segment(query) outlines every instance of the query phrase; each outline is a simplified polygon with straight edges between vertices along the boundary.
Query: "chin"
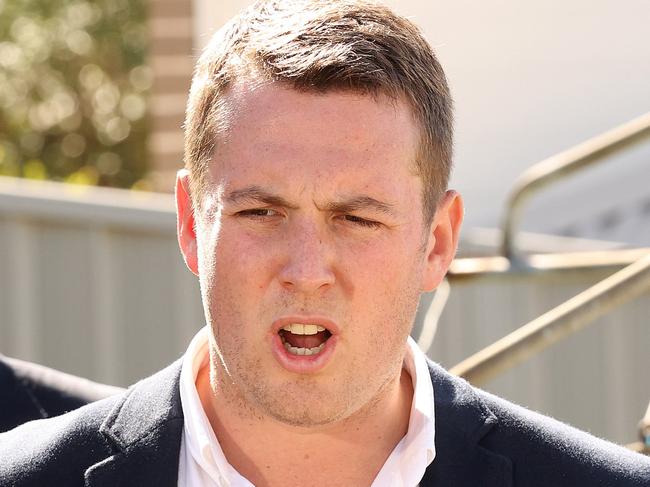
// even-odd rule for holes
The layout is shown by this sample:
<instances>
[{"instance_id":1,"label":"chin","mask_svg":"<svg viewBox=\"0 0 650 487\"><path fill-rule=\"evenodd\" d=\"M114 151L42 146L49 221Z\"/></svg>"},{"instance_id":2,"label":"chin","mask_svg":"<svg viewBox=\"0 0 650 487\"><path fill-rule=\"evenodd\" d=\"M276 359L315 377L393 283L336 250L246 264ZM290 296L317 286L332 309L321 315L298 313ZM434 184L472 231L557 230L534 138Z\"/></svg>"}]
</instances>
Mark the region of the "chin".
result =
<instances>
[{"instance_id":1,"label":"chin","mask_svg":"<svg viewBox=\"0 0 650 487\"><path fill-rule=\"evenodd\" d=\"M309 428L329 425L337 422L353 414L350 401L346 401L341 398L337 401L332 401L333 394L325 391L315 394L304 394L304 389L296 390L290 387L283 387L278 394L255 394L255 401L263 414L283 424L294 427Z\"/></svg>"}]
</instances>

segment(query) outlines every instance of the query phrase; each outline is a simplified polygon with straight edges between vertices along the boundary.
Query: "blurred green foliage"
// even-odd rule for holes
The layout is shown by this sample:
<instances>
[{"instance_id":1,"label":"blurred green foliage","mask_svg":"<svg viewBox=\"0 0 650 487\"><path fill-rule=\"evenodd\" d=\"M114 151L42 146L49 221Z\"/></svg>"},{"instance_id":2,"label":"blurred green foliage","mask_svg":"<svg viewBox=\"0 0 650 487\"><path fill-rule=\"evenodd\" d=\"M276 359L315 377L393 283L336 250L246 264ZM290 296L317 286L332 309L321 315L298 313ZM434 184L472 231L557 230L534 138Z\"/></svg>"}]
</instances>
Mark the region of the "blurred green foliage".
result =
<instances>
[{"instance_id":1,"label":"blurred green foliage","mask_svg":"<svg viewBox=\"0 0 650 487\"><path fill-rule=\"evenodd\" d=\"M140 0L0 0L0 175L4 175L108 186L146 188L148 118L146 114L146 98L152 82L151 70L144 65L146 46L145 4Z\"/></svg>"}]
</instances>

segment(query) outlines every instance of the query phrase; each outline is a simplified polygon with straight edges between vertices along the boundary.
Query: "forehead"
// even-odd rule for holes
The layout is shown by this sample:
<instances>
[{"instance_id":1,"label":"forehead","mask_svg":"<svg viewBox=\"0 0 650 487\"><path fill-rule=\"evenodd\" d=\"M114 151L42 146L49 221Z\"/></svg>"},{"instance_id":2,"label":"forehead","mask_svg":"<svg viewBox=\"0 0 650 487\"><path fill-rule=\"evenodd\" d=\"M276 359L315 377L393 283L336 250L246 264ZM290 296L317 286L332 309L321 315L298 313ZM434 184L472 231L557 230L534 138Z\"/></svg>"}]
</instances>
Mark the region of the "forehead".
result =
<instances>
[{"instance_id":1,"label":"forehead","mask_svg":"<svg viewBox=\"0 0 650 487\"><path fill-rule=\"evenodd\" d=\"M416 121L410 106L402 99L396 99L380 92L369 93L352 90L333 89L324 91L314 90L296 90L284 82L250 81L234 83L224 95L223 119L221 125L227 134L233 131L263 126L268 129L270 124L289 123L301 118L310 122L305 128L332 126L336 124L360 134L371 125L376 131L377 138L382 138L387 132L391 133L390 141L396 140L402 136L419 138Z\"/></svg>"},{"instance_id":2,"label":"forehead","mask_svg":"<svg viewBox=\"0 0 650 487\"><path fill-rule=\"evenodd\" d=\"M403 187L420 181L415 172L415 161L419 140L419 132L411 110L405 102L380 95L375 96L345 91L337 91L321 93L298 91L279 84L260 84L242 83L232 87L225 99L223 129L219 135L209 173L212 183L232 185L255 184L297 185L306 188L317 185L323 191L337 187L341 190L358 191L373 189L380 192L392 189L393 197L399 198L399 192L414 189Z\"/></svg>"}]
</instances>

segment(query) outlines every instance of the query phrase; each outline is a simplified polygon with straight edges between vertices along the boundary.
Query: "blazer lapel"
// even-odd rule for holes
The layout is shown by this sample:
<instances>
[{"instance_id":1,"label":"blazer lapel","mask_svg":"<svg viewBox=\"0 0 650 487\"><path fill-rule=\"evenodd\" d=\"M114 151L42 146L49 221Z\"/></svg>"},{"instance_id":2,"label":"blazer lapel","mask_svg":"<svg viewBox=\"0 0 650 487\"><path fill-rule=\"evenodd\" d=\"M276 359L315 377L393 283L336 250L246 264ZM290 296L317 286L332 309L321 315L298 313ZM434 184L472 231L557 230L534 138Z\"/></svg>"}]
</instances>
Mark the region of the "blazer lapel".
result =
<instances>
[{"instance_id":1,"label":"blazer lapel","mask_svg":"<svg viewBox=\"0 0 650 487\"><path fill-rule=\"evenodd\" d=\"M449 486L460 487L508 487L512 485L512 464L510 459L491 451L480 444L481 439L497 424L497 418L475 393L468 383L449 374L433 362L428 362L433 383L435 404L435 430L436 458L428 468L419 487Z\"/></svg>"},{"instance_id":2,"label":"blazer lapel","mask_svg":"<svg viewBox=\"0 0 650 487\"><path fill-rule=\"evenodd\" d=\"M86 487L111 487L132 485L145 486L177 486L180 446L183 429L183 414L180 400L179 383L181 364L180 360L158 373L138 383L127 392L124 397L113 409L99 430L113 451L113 455L90 467L85 474Z\"/></svg>"}]
</instances>

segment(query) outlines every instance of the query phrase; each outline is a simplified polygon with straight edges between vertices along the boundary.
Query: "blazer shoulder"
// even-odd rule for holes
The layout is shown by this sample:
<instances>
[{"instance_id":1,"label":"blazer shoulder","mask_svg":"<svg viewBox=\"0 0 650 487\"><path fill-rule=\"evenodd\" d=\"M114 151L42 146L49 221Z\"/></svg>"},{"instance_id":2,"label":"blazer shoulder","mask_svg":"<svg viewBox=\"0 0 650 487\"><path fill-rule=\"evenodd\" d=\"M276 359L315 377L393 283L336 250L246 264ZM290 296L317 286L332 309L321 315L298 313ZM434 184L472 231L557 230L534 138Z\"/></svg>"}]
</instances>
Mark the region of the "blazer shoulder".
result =
<instances>
[{"instance_id":1,"label":"blazer shoulder","mask_svg":"<svg viewBox=\"0 0 650 487\"><path fill-rule=\"evenodd\" d=\"M532 411L470 385L462 379L452 376L438 365L429 363L434 389L436 416L436 445L443 459L447 454L447 446L455 446L459 437L472 438L465 446L473 443L476 450L486 451L508 459L512 466L513 485L596 486L650 486L650 459L646 457L577 429L549 417ZM451 448L459 455L468 455L471 450ZM458 460L449 458L449 464Z\"/></svg>"},{"instance_id":2,"label":"blazer shoulder","mask_svg":"<svg viewBox=\"0 0 650 487\"><path fill-rule=\"evenodd\" d=\"M171 478L177 469L183 418L178 388L181 363L177 361L165 369L137 383L122 393L87 405L61 416L30 422L0 435L0 486L26 487L46 485L61 485L70 486L83 485L89 478L105 480L95 485L146 485L136 479ZM167 485L155 481L152 485Z\"/></svg>"},{"instance_id":3,"label":"blazer shoulder","mask_svg":"<svg viewBox=\"0 0 650 487\"><path fill-rule=\"evenodd\" d=\"M650 458L600 438L544 415L527 409L480 390L479 394L498 419L496 424L485 438L483 443L486 447L503 452L509 456L515 464L527 465L532 475L562 478L565 485L625 486L650 486Z\"/></svg>"},{"instance_id":4,"label":"blazer shoulder","mask_svg":"<svg viewBox=\"0 0 650 487\"><path fill-rule=\"evenodd\" d=\"M47 417L47 415L35 397L17 374L16 371L4 357L0 354L0 432L6 431L15 427L27 421Z\"/></svg>"},{"instance_id":5,"label":"blazer shoulder","mask_svg":"<svg viewBox=\"0 0 650 487\"><path fill-rule=\"evenodd\" d=\"M28 421L57 416L87 404L121 392L123 389L94 382L87 379L69 374L38 364L0 355L0 431L6 431Z\"/></svg>"},{"instance_id":6,"label":"blazer shoulder","mask_svg":"<svg viewBox=\"0 0 650 487\"><path fill-rule=\"evenodd\" d=\"M28 422L8 432L0 434L0 485L47 485L51 478L61 479L60 485L77 485L79 478L83 486L83 471L89 466L106 457L110 452L110 447L100 433L100 426L114 406L119 396L114 396L85 406L57 417Z\"/></svg>"}]
</instances>

